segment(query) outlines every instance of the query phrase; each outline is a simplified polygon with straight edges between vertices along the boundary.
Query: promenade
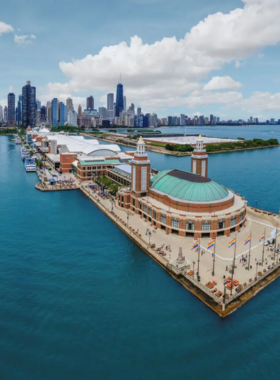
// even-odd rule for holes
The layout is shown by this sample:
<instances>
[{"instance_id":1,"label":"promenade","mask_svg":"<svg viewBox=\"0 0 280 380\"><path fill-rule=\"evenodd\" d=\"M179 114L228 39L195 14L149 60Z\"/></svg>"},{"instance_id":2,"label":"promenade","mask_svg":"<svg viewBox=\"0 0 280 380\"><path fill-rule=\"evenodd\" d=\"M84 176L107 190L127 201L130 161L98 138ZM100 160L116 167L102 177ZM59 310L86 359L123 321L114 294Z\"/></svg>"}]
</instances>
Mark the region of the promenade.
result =
<instances>
[{"instance_id":1,"label":"promenade","mask_svg":"<svg viewBox=\"0 0 280 380\"><path fill-rule=\"evenodd\" d=\"M120 209L113 199L100 196L98 191L94 191L84 182L81 186L81 190L129 236L148 254L162 266L167 272L221 316L225 317L248 300L278 276L279 257L273 248L265 246L259 243L259 238L266 230L266 237L271 239L270 235L280 221L277 216L256 212L248 207L246 227L239 232L228 237L223 236L216 238L216 252L213 256L213 248L207 251L207 245L212 239L200 239L200 250L196 249L192 250L192 246L194 242L193 238L180 237L176 235L168 235L165 231L153 228L145 218L141 218L130 210ZM226 288L225 279L232 275L232 270L234 258L234 247L228 248L228 243L236 236L236 253L234 274L233 279L243 286L239 294L234 286L232 290ZM179 249L191 266L182 273L176 273L176 265ZM215 281L217 292L226 293L226 299L222 296L218 297L207 288L206 283ZM248 271L249 253L249 246L243 244L250 234L251 236L250 267ZM197 273L201 277L198 283ZM238 303L234 302L239 298ZM159 253L158 249L164 253Z\"/></svg>"}]
</instances>

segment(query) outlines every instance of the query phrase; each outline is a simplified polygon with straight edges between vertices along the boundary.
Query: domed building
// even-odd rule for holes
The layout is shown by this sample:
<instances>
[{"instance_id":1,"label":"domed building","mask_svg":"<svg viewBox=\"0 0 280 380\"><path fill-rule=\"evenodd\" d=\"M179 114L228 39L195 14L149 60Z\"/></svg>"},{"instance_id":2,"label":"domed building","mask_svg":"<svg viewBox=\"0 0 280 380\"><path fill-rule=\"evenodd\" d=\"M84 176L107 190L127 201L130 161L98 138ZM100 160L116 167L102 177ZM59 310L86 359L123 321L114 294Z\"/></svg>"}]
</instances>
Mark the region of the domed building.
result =
<instances>
[{"instance_id":1,"label":"domed building","mask_svg":"<svg viewBox=\"0 0 280 380\"><path fill-rule=\"evenodd\" d=\"M132 161L131 182L131 189L120 189L117 196L119 206L129 209L150 222L156 227L164 230L168 233L176 234L183 237L190 236L194 238L209 237L214 238L220 235L229 235L244 226L246 218L246 200L208 177L208 157L204 148L203 141L200 135L191 158L191 164L192 172L183 171L175 169L162 171L150 178L150 164L143 139L141 137L137 144L137 150Z\"/></svg>"}]
</instances>

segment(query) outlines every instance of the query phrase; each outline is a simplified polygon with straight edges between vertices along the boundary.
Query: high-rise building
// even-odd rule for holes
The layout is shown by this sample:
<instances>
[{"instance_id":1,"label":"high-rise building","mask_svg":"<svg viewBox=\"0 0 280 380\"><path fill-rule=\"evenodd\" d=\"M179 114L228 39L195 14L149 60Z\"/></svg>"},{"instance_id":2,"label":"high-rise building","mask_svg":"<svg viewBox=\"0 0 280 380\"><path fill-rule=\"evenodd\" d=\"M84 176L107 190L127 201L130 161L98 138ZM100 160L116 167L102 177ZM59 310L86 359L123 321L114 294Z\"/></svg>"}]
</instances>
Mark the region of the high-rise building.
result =
<instances>
[{"instance_id":1,"label":"high-rise building","mask_svg":"<svg viewBox=\"0 0 280 380\"><path fill-rule=\"evenodd\" d=\"M99 107L99 110L98 110L100 117L101 115L103 119L106 119L107 117L107 111L106 107Z\"/></svg>"},{"instance_id":2,"label":"high-rise building","mask_svg":"<svg viewBox=\"0 0 280 380\"><path fill-rule=\"evenodd\" d=\"M124 103L123 90L123 86L120 82L117 86L116 95L116 112L115 116L118 117L120 116L120 114L124 109Z\"/></svg>"},{"instance_id":3,"label":"high-rise building","mask_svg":"<svg viewBox=\"0 0 280 380\"><path fill-rule=\"evenodd\" d=\"M77 116L78 116L74 109L72 109L68 112L67 117L67 124L70 126L78 127L76 126L78 126L77 121Z\"/></svg>"},{"instance_id":4,"label":"high-rise building","mask_svg":"<svg viewBox=\"0 0 280 380\"><path fill-rule=\"evenodd\" d=\"M52 103L49 101L48 100L46 107L46 119L47 117L46 123L49 125L53 124L52 123Z\"/></svg>"},{"instance_id":5,"label":"high-rise building","mask_svg":"<svg viewBox=\"0 0 280 380\"><path fill-rule=\"evenodd\" d=\"M59 112L60 116L59 122L60 120L60 125L64 125L66 123L67 119L67 115L66 113L67 109L66 105L62 102L59 103L60 113Z\"/></svg>"},{"instance_id":6,"label":"high-rise building","mask_svg":"<svg viewBox=\"0 0 280 380\"><path fill-rule=\"evenodd\" d=\"M185 124L185 114L181 114L180 117L180 124L181 126L185 126L186 122Z\"/></svg>"},{"instance_id":7,"label":"high-rise building","mask_svg":"<svg viewBox=\"0 0 280 380\"><path fill-rule=\"evenodd\" d=\"M78 107L78 115L82 115L82 107L80 104Z\"/></svg>"},{"instance_id":8,"label":"high-rise building","mask_svg":"<svg viewBox=\"0 0 280 380\"><path fill-rule=\"evenodd\" d=\"M8 104L8 127L15 127L16 123L15 106L15 94L13 93L9 93L7 98Z\"/></svg>"},{"instance_id":9,"label":"high-rise building","mask_svg":"<svg viewBox=\"0 0 280 380\"><path fill-rule=\"evenodd\" d=\"M51 124L53 127L57 127L58 125L58 117L57 119L58 112L57 107L58 109L58 99L56 98L55 97L52 101L52 113Z\"/></svg>"},{"instance_id":10,"label":"high-rise building","mask_svg":"<svg viewBox=\"0 0 280 380\"><path fill-rule=\"evenodd\" d=\"M36 110L40 109L41 107L41 101L37 99L36 102Z\"/></svg>"},{"instance_id":11,"label":"high-rise building","mask_svg":"<svg viewBox=\"0 0 280 380\"><path fill-rule=\"evenodd\" d=\"M127 110L126 96L123 96L123 111L126 112Z\"/></svg>"},{"instance_id":12,"label":"high-rise building","mask_svg":"<svg viewBox=\"0 0 280 380\"><path fill-rule=\"evenodd\" d=\"M46 123L47 119L47 110L45 106L42 106L40 110L40 114L41 120L42 123Z\"/></svg>"},{"instance_id":13,"label":"high-rise building","mask_svg":"<svg viewBox=\"0 0 280 380\"><path fill-rule=\"evenodd\" d=\"M141 116L141 108L142 107L138 106L137 111L137 116Z\"/></svg>"},{"instance_id":14,"label":"high-rise building","mask_svg":"<svg viewBox=\"0 0 280 380\"><path fill-rule=\"evenodd\" d=\"M8 109L6 105L4 108L4 122L7 122L8 118Z\"/></svg>"},{"instance_id":15,"label":"high-rise building","mask_svg":"<svg viewBox=\"0 0 280 380\"><path fill-rule=\"evenodd\" d=\"M107 93L107 116L110 121L112 121L114 117L114 95L113 93L109 93L108 95Z\"/></svg>"},{"instance_id":16,"label":"high-rise building","mask_svg":"<svg viewBox=\"0 0 280 380\"><path fill-rule=\"evenodd\" d=\"M3 109L1 105L0 106L0 124L3 120Z\"/></svg>"},{"instance_id":17,"label":"high-rise building","mask_svg":"<svg viewBox=\"0 0 280 380\"><path fill-rule=\"evenodd\" d=\"M89 96L87 99L87 109L94 109L94 100L93 96Z\"/></svg>"},{"instance_id":18,"label":"high-rise building","mask_svg":"<svg viewBox=\"0 0 280 380\"><path fill-rule=\"evenodd\" d=\"M73 102L71 98L67 98L66 102L67 112L66 110L68 116L68 112L74 108L73 106Z\"/></svg>"},{"instance_id":19,"label":"high-rise building","mask_svg":"<svg viewBox=\"0 0 280 380\"><path fill-rule=\"evenodd\" d=\"M29 126L33 129L35 125L35 121L36 99L36 88L31 86L31 82L27 80L27 84L22 88L22 124L25 129Z\"/></svg>"},{"instance_id":20,"label":"high-rise building","mask_svg":"<svg viewBox=\"0 0 280 380\"><path fill-rule=\"evenodd\" d=\"M17 120L18 124L20 124L22 121L22 95L19 95L17 109L18 110L17 117L18 115Z\"/></svg>"}]
</instances>

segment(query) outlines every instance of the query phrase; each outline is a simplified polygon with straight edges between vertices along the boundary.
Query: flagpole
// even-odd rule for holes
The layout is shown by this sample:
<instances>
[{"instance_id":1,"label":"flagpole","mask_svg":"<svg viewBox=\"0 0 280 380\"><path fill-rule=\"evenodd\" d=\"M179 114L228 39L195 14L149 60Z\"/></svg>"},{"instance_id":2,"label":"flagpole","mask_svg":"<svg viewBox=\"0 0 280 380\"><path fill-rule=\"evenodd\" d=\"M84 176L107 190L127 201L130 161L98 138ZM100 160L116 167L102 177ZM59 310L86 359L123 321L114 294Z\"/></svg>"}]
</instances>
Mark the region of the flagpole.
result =
<instances>
[{"instance_id":1,"label":"flagpole","mask_svg":"<svg viewBox=\"0 0 280 380\"><path fill-rule=\"evenodd\" d=\"M199 270L200 256L200 240L199 238L199 243L198 258L198 264L197 277L198 282L199 280Z\"/></svg>"},{"instance_id":2,"label":"flagpole","mask_svg":"<svg viewBox=\"0 0 280 380\"><path fill-rule=\"evenodd\" d=\"M237 243L236 238L237 235L235 233L235 241L234 256L233 263L232 274L231 289L231 297L232 295L233 283L234 277L233 279L234 275L235 263L236 251L236 247Z\"/></svg>"},{"instance_id":3,"label":"flagpole","mask_svg":"<svg viewBox=\"0 0 280 380\"><path fill-rule=\"evenodd\" d=\"M215 258L216 244L216 237L214 240L214 246L213 261L213 269L212 274L214 277L215 273Z\"/></svg>"},{"instance_id":4,"label":"flagpole","mask_svg":"<svg viewBox=\"0 0 280 380\"><path fill-rule=\"evenodd\" d=\"M263 246L262 255L262 265L263 267L264 259L264 255L265 245L265 241L266 229L265 227L264 232Z\"/></svg>"},{"instance_id":5,"label":"flagpole","mask_svg":"<svg viewBox=\"0 0 280 380\"><path fill-rule=\"evenodd\" d=\"M248 272L250 269L250 263L251 249L251 245L252 231L250 233L250 239L249 252L248 267Z\"/></svg>"}]
</instances>

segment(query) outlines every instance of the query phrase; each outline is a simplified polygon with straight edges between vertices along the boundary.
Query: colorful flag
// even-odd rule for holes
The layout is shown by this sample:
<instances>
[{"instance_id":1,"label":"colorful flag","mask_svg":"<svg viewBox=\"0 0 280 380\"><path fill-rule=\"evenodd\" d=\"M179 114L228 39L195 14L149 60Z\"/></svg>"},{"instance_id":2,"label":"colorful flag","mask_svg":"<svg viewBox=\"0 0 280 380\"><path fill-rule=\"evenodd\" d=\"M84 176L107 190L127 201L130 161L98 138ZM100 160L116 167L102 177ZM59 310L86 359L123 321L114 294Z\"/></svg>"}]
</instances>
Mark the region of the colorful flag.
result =
<instances>
[{"instance_id":1,"label":"colorful flag","mask_svg":"<svg viewBox=\"0 0 280 380\"><path fill-rule=\"evenodd\" d=\"M234 244L235 246L236 241L235 237L230 243L229 241L228 248L229 248L233 246Z\"/></svg>"},{"instance_id":2,"label":"colorful flag","mask_svg":"<svg viewBox=\"0 0 280 380\"><path fill-rule=\"evenodd\" d=\"M207 244L207 249L209 249L215 246L215 240L213 240Z\"/></svg>"},{"instance_id":3,"label":"colorful flag","mask_svg":"<svg viewBox=\"0 0 280 380\"><path fill-rule=\"evenodd\" d=\"M250 236L245 240L244 245L247 245L251 240L251 236Z\"/></svg>"},{"instance_id":4,"label":"colorful flag","mask_svg":"<svg viewBox=\"0 0 280 380\"><path fill-rule=\"evenodd\" d=\"M193 250L194 249L199 247L199 241L197 240L193 245L191 249Z\"/></svg>"},{"instance_id":5,"label":"colorful flag","mask_svg":"<svg viewBox=\"0 0 280 380\"><path fill-rule=\"evenodd\" d=\"M259 242L263 242L261 241L265 239L265 234L264 233L260 236L259 241Z\"/></svg>"}]
</instances>

